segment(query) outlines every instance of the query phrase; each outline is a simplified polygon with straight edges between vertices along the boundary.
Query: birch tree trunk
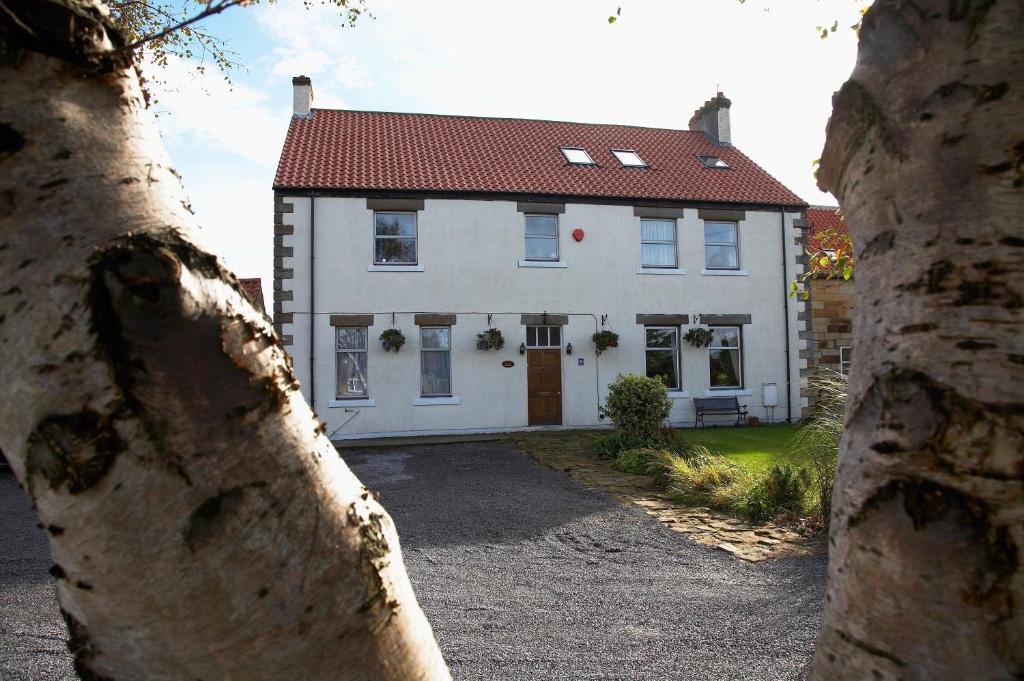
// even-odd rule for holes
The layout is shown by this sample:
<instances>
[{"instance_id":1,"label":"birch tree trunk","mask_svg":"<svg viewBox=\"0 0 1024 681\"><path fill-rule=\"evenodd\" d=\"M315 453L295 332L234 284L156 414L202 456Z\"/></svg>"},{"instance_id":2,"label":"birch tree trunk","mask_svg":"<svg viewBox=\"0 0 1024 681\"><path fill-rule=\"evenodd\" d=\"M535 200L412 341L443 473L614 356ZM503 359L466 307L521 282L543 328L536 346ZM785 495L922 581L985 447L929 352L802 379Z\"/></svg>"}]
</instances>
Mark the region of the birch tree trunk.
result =
<instances>
[{"instance_id":1,"label":"birch tree trunk","mask_svg":"<svg viewBox=\"0 0 1024 681\"><path fill-rule=\"evenodd\" d=\"M269 325L217 259L193 245L193 218L141 95L138 76L100 4L91 0L3 0L0 10L0 400L0 444L49 535L60 604L68 625L77 670L83 679L448 679L447 669L408 582L392 521L342 462L299 392L288 359Z\"/></svg>"},{"instance_id":2,"label":"birch tree trunk","mask_svg":"<svg viewBox=\"0 0 1024 681\"><path fill-rule=\"evenodd\" d=\"M1024 4L1019 0L878 0L863 20L857 67L835 98L819 183L838 197L858 249L854 352L847 419L836 483L825 621L812 669L813 679L1011 679L1024 677L1024 333L1021 310L1024 299Z\"/></svg>"}]
</instances>

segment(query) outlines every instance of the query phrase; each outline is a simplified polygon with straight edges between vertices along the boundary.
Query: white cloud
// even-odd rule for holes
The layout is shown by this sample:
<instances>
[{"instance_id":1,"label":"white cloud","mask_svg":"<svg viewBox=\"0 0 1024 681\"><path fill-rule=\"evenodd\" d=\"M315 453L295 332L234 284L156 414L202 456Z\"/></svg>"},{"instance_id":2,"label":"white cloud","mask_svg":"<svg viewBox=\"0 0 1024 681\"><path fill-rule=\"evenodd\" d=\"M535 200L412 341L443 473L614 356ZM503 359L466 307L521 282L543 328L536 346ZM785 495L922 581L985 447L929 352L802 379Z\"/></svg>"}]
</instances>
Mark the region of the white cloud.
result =
<instances>
[{"instance_id":1,"label":"white cloud","mask_svg":"<svg viewBox=\"0 0 1024 681\"><path fill-rule=\"evenodd\" d=\"M344 56L339 59L334 70L334 75L335 79L347 87L356 89L369 88L374 85L365 64L355 57L349 56Z\"/></svg>"},{"instance_id":2,"label":"white cloud","mask_svg":"<svg viewBox=\"0 0 1024 681\"><path fill-rule=\"evenodd\" d=\"M289 122L277 113L277 109L264 92L239 82L231 85L214 69L199 74L195 61L172 57L159 75L167 84L168 91L159 91L157 109L161 129L166 141L197 150L206 155L229 153L269 168L274 168Z\"/></svg>"},{"instance_id":3,"label":"white cloud","mask_svg":"<svg viewBox=\"0 0 1024 681\"><path fill-rule=\"evenodd\" d=\"M306 75L310 76L319 74L332 64L332 59L323 51L316 49L302 49L296 50L284 47L278 47L273 50L275 56L278 60L272 70L274 74L287 76Z\"/></svg>"}]
</instances>

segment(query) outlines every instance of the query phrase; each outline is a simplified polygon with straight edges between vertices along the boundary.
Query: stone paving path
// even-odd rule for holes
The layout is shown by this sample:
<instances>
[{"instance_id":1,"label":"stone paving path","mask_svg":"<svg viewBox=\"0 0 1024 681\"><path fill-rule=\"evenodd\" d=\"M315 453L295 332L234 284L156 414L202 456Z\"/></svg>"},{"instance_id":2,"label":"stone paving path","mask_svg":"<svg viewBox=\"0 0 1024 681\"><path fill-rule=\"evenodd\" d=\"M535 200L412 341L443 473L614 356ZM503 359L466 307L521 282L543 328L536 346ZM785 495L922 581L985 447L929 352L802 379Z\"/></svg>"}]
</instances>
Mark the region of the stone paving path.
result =
<instances>
[{"instance_id":1,"label":"stone paving path","mask_svg":"<svg viewBox=\"0 0 1024 681\"><path fill-rule=\"evenodd\" d=\"M566 473L590 489L601 489L621 503L636 505L669 528L699 543L710 545L749 561L798 556L827 554L827 539L824 535L809 537L773 523L754 524L706 508L682 506L660 491L650 478L618 471L609 461L599 459L590 453L593 442L607 433L590 431L564 431L547 433L522 433L511 436L512 442L542 465Z\"/></svg>"}]
</instances>

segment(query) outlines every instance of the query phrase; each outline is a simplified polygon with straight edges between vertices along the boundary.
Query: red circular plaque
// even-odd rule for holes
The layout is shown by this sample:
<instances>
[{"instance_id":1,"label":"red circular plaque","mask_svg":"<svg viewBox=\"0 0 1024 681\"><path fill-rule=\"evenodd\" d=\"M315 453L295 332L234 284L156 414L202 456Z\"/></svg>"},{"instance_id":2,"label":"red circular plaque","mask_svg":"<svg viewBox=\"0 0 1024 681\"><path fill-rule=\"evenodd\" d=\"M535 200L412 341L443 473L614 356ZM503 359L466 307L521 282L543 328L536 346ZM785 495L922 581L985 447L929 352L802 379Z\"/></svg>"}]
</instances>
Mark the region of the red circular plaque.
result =
<instances>
[{"instance_id":1,"label":"red circular plaque","mask_svg":"<svg viewBox=\"0 0 1024 681\"><path fill-rule=\"evenodd\" d=\"M585 235L584 229L577 228L572 231L572 236L574 240L578 242L582 241Z\"/></svg>"}]
</instances>

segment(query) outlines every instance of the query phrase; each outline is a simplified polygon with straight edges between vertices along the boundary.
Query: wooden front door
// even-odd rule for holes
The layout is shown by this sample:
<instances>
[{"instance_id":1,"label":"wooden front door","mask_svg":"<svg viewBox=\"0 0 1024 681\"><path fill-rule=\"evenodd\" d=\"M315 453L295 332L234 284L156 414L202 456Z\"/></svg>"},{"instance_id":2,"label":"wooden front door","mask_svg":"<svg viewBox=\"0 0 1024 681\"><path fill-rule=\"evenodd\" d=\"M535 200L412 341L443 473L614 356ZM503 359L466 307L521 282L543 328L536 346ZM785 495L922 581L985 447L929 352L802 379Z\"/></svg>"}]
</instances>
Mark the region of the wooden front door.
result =
<instances>
[{"instance_id":1,"label":"wooden front door","mask_svg":"<svg viewBox=\"0 0 1024 681\"><path fill-rule=\"evenodd\" d=\"M562 421L561 351L558 347L553 349L527 349L528 389L528 425L560 425Z\"/></svg>"}]
</instances>

